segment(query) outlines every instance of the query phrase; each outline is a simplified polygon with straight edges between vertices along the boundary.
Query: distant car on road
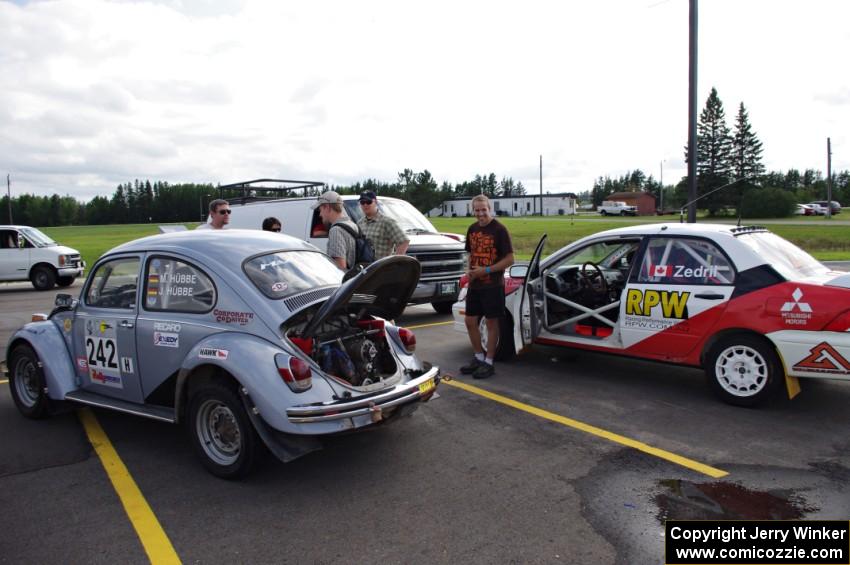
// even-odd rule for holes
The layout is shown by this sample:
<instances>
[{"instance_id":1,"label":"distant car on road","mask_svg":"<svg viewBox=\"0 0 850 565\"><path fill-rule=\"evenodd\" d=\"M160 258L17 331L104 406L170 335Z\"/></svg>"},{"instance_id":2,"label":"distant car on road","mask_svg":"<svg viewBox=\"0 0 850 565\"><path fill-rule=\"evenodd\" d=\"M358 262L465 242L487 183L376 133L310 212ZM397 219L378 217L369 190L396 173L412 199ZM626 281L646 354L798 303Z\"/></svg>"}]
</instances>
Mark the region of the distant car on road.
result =
<instances>
[{"instance_id":1,"label":"distant car on road","mask_svg":"<svg viewBox=\"0 0 850 565\"><path fill-rule=\"evenodd\" d=\"M598 208L601 215L636 216L637 214L637 207L635 206L629 205L622 201L603 201Z\"/></svg>"},{"instance_id":2,"label":"distant car on road","mask_svg":"<svg viewBox=\"0 0 850 565\"><path fill-rule=\"evenodd\" d=\"M765 229L708 224L654 224L603 231L563 247L545 259L540 259L546 236L541 239L529 265L510 268L511 279L525 278L521 287L506 297L506 322L513 331L501 333L499 351L516 352L535 344L556 345L703 368L719 398L734 405L753 405L766 399L770 393L786 384L789 394L796 393L797 377L850 380L850 273L832 271L796 246ZM460 302L455 310L455 328L464 332L463 309Z\"/></svg>"},{"instance_id":3,"label":"distant car on road","mask_svg":"<svg viewBox=\"0 0 850 565\"><path fill-rule=\"evenodd\" d=\"M83 275L85 265L78 250L61 245L36 228L19 225L2 225L0 229L0 282L23 281L29 280L37 290L50 290L57 284L63 287L70 286L76 278Z\"/></svg>"},{"instance_id":4,"label":"distant car on road","mask_svg":"<svg viewBox=\"0 0 850 565\"><path fill-rule=\"evenodd\" d=\"M816 215L814 207L810 205L806 204L798 204L794 212L795 215L800 215L809 216Z\"/></svg>"},{"instance_id":5,"label":"distant car on road","mask_svg":"<svg viewBox=\"0 0 850 565\"><path fill-rule=\"evenodd\" d=\"M419 279L419 262L407 256L393 256L375 262L346 282L330 258L310 244L288 236L256 230L206 230L157 235L130 242L105 253L95 264L77 300L60 293L54 312L17 330L9 340L7 363L12 397L20 412L33 419L48 416L55 401L64 401L100 407L174 423L186 422L195 450L208 470L219 477L230 478L247 475L264 446L285 462L318 448L320 436L370 428L407 414L432 397L440 380L439 370L415 357L415 334L388 321L400 315Z\"/></svg>"},{"instance_id":6,"label":"distant car on road","mask_svg":"<svg viewBox=\"0 0 850 565\"><path fill-rule=\"evenodd\" d=\"M822 209L825 216L827 209L831 209L831 215L840 214L842 208L839 202L835 201L815 201L810 204L818 205Z\"/></svg>"},{"instance_id":7,"label":"distant car on road","mask_svg":"<svg viewBox=\"0 0 850 565\"><path fill-rule=\"evenodd\" d=\"M814 212L814 215L826 215L827 211L827 208L825 204L821 204L817 202L811 202L807 204Z\"/></svg>"}]
</instances>

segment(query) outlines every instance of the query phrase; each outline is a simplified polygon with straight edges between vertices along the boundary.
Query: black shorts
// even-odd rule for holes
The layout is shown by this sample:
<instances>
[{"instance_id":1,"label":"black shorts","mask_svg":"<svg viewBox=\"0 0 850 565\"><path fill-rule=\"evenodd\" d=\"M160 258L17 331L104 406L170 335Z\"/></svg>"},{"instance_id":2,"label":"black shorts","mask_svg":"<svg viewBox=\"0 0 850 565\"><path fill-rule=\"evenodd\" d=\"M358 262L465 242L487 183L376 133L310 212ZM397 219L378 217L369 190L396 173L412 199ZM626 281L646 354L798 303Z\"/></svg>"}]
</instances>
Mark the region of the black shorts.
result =
<instances>
[{"instance_id":1,"label":"black shorts","mask_svg":"<svg viewBox=\"0 0 850 565\"><path fill-rule=\"evenodd\" d=\"M467 293L466 300L465 314L468 316L483 316L488 319L501 318L504 316L505 304L505 294L504 287L500 285L476 289L469 289Z\"/></svg>"}]
</instances>

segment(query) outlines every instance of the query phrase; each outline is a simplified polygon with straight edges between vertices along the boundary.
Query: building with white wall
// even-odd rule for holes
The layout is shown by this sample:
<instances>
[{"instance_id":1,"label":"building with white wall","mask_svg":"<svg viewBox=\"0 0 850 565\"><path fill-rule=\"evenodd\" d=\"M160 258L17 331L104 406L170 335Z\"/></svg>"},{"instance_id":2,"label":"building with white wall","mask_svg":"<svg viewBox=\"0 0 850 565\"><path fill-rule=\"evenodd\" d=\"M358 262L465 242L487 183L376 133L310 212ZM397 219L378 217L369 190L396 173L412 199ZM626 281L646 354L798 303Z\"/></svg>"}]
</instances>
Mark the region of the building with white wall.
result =
<instances>
[{"instance_id":1,"label":"building with white wall","mask_svg":"<svg viewBox=\"0 0 850 565\"><path fill-rule=\"evenodd\" d=\"M494 215L501 216L528 216L541 214L541 195L524 195L522 196L512 196L490 197ZM572 193L557 193L555 194L543 194L542 199L542 215L548 216L563 215L571 215L576 213L577 199L576 195ZM472 217L472 197L465 197L446 200L439 206L428 212L428 216L461 217Z\"/></svg>"}]
</instances>

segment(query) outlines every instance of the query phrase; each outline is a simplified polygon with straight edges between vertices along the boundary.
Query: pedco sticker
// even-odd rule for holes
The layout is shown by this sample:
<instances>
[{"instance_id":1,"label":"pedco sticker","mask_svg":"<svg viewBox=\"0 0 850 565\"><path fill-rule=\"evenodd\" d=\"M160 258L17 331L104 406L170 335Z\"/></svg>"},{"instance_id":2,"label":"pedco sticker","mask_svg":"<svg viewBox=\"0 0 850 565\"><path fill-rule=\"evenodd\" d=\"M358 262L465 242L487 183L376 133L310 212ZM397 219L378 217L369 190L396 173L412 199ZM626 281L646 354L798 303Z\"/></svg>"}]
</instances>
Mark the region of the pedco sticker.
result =
<instances>
[{"instance_id":1,"label":"pedco sticker","mask_svg":"<svg viewBox=\"0 0 850 565\"><path fill-rule=\"evenodd\" d=\"M120 376L109 375L95 369L91 369L90 373L90 377L93 383L99 384L115 388L123 388L123 382Z\"/></svg>"},{"instance_id":2,"label":"pedco sticker","mask_svg":"<svg viewBox=\"0 0 850 565\"><path fill-rule=\"evenodd\" d=\"M287 290L288 286L289 285L285 282L274 282L276 283L272 284L271 290L274 292L282 292Z\"/></svg>"},{"instance_id":3,"label":"pedco sticker","mask_svg":"<svg viewBox=\"0 0 850 565\"><path fill-rule=\"evenodd\" d=\"M181 324L174 322L155 322L153 327L155 331L174 332L181 332Z\"/></svg>"},{"instance_id":4,"label":"pedco sticker","mask_svg":"<svg viewBox=\"0 0 850 565\"><path fill-rule=\"evenodd\" d=\"M213 348L201 348L199 351L199 358L212 359L226 360L229 356L229 352L228 350Z\"/></svg>"}]
</instances>

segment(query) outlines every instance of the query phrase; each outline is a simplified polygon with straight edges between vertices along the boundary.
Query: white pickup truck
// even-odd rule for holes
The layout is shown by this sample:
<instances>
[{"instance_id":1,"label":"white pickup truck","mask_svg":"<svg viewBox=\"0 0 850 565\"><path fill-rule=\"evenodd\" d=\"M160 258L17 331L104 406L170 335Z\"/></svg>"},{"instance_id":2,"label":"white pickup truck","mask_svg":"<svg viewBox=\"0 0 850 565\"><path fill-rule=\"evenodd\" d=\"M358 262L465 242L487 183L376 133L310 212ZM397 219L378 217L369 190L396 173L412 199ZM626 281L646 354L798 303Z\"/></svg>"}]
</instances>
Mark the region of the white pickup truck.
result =
<instances>
[{"instance_id":1,"label":"white pickup truck","mask_svg":"<svg viewBox=\"0 0 850 565\"><path fill-rule=\"evenodd\" d=\"M70 286L76 278L83 275L85 266L78 251L58 244L38 229L26 226L14 225L1 225L0 230L0 282L29 280L37 290L50 290L57 284L62 287Z\"/></svg>"},{"instance_id":2,"label":"white pickup truck","mask_svg":"<svg viewBox=\"0 0 850 565\"><path fill-rule=\"evenodd\" d=\"M603 201L597 209L602 216L610 215L629 216L633 216L637 215L637 210L636 206L631 206L622 201Z\"/></svg>"}]
</instances>

